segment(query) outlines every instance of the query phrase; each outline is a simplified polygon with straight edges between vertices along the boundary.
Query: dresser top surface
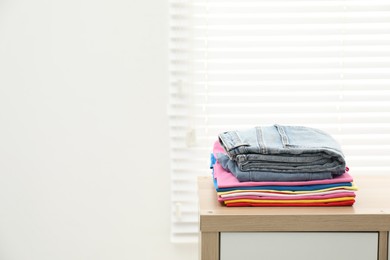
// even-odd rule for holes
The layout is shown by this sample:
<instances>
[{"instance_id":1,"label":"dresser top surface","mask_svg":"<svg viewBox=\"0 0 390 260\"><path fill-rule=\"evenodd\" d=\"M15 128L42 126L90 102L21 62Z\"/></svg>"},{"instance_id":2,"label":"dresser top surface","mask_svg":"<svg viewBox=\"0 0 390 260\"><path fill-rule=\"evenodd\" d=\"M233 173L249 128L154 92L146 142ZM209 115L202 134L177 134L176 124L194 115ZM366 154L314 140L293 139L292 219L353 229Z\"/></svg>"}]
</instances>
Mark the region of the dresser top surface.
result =
<instances>
[{"instance_id":1,"label":"dresser top surface","mask_svg":"<svg viewBox=\"0 0 390 260\"><path fill-rule=\"evenodd\" d=\"M279 227L269 228L269 224L276 223L285 223L287 227L282 230L296 230L298 226L294 228L295 223L308 223L308 230L331 230L332 225L336 224L335 231L344 229L347 231L352 229L357 230L390 229L390 176L353 176L354 184L359 188L356 192L356 201L353 206L335 207L226 207L217 201L217 195L214 187L211 178L206 176L200 176L198 180L200 226L201 230L208 230L215 231L219 229L234 231L250 229L261 229L267 225L267 230L279 230ZM365 228L361 226L362 222L373 222ZM249 223L247 226L245 222L260 222L265 225ZM360 227L353 228L359 223ZM340 225L340 221L344 222L344 225ZM323 223L315 223L320 221Z\"/></svg>"}]
</instances>

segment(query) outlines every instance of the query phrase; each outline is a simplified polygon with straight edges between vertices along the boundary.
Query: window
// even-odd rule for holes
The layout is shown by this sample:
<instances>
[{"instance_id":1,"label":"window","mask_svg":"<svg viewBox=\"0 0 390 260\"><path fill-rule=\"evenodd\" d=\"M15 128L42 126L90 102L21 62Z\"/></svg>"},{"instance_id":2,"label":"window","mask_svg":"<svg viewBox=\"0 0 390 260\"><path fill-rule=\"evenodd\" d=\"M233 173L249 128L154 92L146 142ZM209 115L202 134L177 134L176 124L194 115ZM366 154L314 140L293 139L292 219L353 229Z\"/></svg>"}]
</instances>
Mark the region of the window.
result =
<instances>
[{"instance_id":1,"label":"window","mask_svg":"<svg viewBox=\"0 0 390 260\"><path fill-rule=\"evenodd\" d=\"M341 143L351 175L364 174L389 174L390 167L390 2L382 0L303 0L171 0L170 57L171 78L170 95L170 123L172 187L172 240L178 242L191 242L197 240L197 212L196 175L210 175L209 164L209 154L218 134L223 131L247 128L259 125L282 124L313 126L329 132Z\"/></svg>"}]
</instances>

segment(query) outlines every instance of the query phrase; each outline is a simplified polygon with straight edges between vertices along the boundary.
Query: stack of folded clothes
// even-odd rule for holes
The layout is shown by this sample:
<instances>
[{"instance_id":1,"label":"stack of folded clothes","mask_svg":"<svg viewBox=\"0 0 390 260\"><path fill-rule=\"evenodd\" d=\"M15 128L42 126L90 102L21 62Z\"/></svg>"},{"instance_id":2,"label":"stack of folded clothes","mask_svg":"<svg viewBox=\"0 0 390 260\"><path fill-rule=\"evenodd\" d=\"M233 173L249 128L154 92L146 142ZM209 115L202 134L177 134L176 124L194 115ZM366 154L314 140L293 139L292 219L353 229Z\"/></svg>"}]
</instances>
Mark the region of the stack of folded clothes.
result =
<instances>
[{"instance_id":1,"label":"stack of folded clothes","mask_svg":"<svg viewBox=\"0 0 390 260\"><path fill-rule=\"evenodd\" d=\"M354 204L356 188L346 166L344 156L338 143L328 134L317 129L300 126L287 126L275 125L258 127L246 130L225 132L219 135L219 140L215 142L211 159L211 167L213 171L214 184L218 194L218 200L228 206L349 206Z\"/></svg>"}]
</instances>

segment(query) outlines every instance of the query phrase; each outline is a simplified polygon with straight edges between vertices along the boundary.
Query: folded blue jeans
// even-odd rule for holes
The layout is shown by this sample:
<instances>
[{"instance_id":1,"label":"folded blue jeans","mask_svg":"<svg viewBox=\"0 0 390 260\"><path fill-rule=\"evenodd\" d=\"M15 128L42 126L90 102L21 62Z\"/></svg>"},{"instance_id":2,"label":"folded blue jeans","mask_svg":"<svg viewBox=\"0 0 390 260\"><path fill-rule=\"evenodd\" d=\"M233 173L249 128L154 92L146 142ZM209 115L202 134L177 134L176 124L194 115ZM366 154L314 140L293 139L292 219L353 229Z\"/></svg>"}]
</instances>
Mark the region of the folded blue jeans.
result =
<instances>
[{"instance_id":1,"label":"folded blue jeans","mask_svg":"<svg viewBox=\"0 0 390 260\"><path fill-rule=\"evenodd\" d=\"M232 162L228 161L222 156L217 156L218 160L224 168L232 172L241 181L258 181L267 179L259 179L260 175L267 176L271 173L280 173L278 180L307 180L331 178L343 174L346 166L344 156L339 145L335 139L328 134L320 130L302 126L289 126L276 125L272 126L262 126L240 131L230 131L219 134L219 141L226 152L228 157ZM290 176L282 177L286 174L297 174L297 176ZM238 177L245 174L245 178Z\"/></svg>"}]
</instances>

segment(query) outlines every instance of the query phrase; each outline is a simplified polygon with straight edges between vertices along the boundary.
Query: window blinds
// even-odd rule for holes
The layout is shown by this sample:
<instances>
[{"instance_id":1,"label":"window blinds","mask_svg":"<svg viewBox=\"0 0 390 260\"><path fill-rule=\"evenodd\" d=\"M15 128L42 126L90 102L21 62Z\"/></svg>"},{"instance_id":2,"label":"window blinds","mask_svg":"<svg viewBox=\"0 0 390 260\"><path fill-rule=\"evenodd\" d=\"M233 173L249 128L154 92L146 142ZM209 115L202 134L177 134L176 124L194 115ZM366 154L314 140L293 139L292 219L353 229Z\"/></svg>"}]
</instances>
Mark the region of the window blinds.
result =
<instances>
[{"instance_id":1,"label":"window blinds","mask_svg":"<svg viewBox=\"0 0 390 260\"><path fill-rule=\"evenodd\" d=\"M329 132L341 143L351 174L390 174L390 2L386 0L320 0L316 1L276 0L172 0L170 6L170 121L172 200L172 240L178 242L197 242L197 219L196 175L210 175L209 164L209 154L219 132L275 123L312 126Z\"/></svg>"}]
</instances>

